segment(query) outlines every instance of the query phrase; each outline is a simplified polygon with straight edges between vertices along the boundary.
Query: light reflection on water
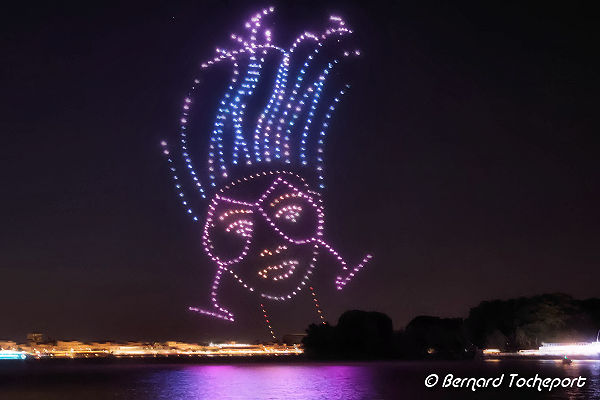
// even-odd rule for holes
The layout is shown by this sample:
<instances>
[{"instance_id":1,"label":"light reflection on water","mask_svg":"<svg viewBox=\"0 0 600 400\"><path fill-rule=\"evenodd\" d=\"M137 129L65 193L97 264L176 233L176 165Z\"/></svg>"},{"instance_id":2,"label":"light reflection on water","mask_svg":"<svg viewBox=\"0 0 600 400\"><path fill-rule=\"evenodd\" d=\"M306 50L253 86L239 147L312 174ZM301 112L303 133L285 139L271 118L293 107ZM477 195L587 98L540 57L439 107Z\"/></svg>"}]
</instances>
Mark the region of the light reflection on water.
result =
<instances>
[{"instance_id":1,"label":"light reflection on water","mask_svg":"<svg viewBox=\"0 0 600 400\"><path fill-rule=\"evenodd\" d=\"M570 366L564 366L567 372L566 376L583 376L588 378L587 380L586 391L582 391L577 389L572 388L564 389L568 399L600 399L600 361L575 361Z\"/></svg>"},{"instance_id":2,"label":"light reflection on water","mask_svg":"<svg viewBox=\"0 0 600 400\"><path fill-rule=\"evenodd\" d=\"M600 399L600 361L575 361L570 366L554 361L531 361L410 362L323 364L300 363L294 364L271 363L267 364L204 365L122 364L97 365L91 364L45 365L27 364L17 368L0 365L0 399L96 400L101 399L135 400L174 399L220 399L227 400L250 399L282 399L287 400L338 399L360 400L365 399L527 399ZM433 372L443 378L448 372L458 377L495 377L504 374L516 373L524 377L533 377L536 373L543 377L575 377L580 375L588 378L586 386L541 392L525 388L507 388L506 380L501 389L480 389L475 392L464 389L425 388L423 379Z\"/></svg>"},{"instance_id":3,"label":"light reflection on water","mask_svg":"<svg viewBox=\"0 0 600 400\"><path fill-rule=\"evenodd\" d=\"M320 366L294 365L290 366L272 365L253 366L241 365L239 366L195 366L168 373L158 372L146 382L154 388L150 391L154 397L159 399L216 398L226 400L253 399L321 399L339 398L348 399L372 399L375 392L364 366Z\"/></svg>"}]
</instances>

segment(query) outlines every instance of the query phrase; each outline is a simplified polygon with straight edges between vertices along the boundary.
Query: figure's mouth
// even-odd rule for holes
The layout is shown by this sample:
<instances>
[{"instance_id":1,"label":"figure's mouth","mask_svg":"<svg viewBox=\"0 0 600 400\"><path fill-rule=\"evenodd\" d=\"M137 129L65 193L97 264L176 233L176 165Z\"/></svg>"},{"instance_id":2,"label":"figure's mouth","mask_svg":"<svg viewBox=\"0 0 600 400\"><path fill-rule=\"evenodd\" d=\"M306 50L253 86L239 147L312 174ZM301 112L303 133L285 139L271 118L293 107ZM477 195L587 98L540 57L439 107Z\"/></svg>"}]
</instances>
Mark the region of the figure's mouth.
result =
<instances>
[{"instance_id":1,"label":"figure's mouth","mask_svg":"<svg viewBox=\"0 0 600 400\"><path fill-rule=\"evenodd\" d=\"M258 274L261 278L266 279L270 279L274 281L278 281L287 279L293 275L298 264L298 260L291 259L289 260L285 260L278 264L268 266L262 270L259 271Z\"/></svg>"}]
</instances>

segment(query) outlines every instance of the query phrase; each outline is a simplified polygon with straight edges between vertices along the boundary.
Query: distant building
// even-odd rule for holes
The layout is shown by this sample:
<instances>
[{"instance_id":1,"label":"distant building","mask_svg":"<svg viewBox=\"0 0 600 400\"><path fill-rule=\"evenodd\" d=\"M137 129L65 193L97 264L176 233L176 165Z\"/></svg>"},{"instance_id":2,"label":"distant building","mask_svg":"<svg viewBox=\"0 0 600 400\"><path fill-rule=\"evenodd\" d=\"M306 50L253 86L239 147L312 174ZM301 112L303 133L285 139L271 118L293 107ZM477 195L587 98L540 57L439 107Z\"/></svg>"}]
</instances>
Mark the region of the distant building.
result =
<instances>
[{"instance_id":1,"label":"distant building","mask_svg":"<svg viewBox=\"0 0 600 400\"><path fill-rule=\"evenodd\" d=\"M0 341L0 350L17 350L17 343L13 341Z\"/></svg>"},{"instance_id":2,"label":"distant building","mask_svg":"<svg viewBox=\"0 0 600 400\"><path fill-rule=\"evenodd\" d=\"M27 335L27 340L29 343L36 344L40 344L44 342L44 335L41 333L30 333L28 334Z\"/></svg>"},{"instance_id":3,"label":"distant building","mask_svg":"<svg viewBox=\"0 0 600 400\"><path fill-rule=\"evenodd\" d=\"M302 344L302 340L306 335L306 333L297 333L293 334L286 334L284 335L282 340L284 344L289 345Z\"/></svg>"},{"instance_id":4,"label":"distant building","mask_svg":"<svg viewBox=\"0 0 600 400\"><path fill-rule=\"evenodd\" d=\"M139 342L135 341L119 342L105 341L85 342L74 340L46 340L42 334L35 333L27 335L28 343L17 343L13 341L0 341L0 353L3 354L3 359L23 359L30 356L35 359L48 358L79 358L102 357L152 357L175 356L195 356L200 357L211 356L257 356L299 355L303 352L301 346L278 344L252 344L231 342L203 344L174 341L160 342ZM291 336L290 341L298 339Z\"/></svg>"},{"instance_id":5,"label":"distant building","mask_svg":"<svg viewBox=\"0 0 600 400\"><path fill-rule=\"evenodd\" d=\"M540 355L555 355L562 356L564 355L569 356L573 355L592 356L596 356L600 355L600 342L576 342L574 343L542 343L537 352Z\"/></svg>"}]
</instances>

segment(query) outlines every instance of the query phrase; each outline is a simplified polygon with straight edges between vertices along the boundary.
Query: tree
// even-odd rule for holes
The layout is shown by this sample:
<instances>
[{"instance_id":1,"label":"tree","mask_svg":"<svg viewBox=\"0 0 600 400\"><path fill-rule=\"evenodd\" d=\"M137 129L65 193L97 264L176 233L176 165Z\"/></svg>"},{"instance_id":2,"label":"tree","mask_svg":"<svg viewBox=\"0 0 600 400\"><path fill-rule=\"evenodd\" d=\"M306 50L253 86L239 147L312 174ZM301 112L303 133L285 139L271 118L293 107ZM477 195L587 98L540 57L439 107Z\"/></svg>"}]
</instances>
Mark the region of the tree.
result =
<instances>
[{"instance_id":1,"label":"tree","mask_svg":"<svg viewBox=\"0 0 600 400\"><path fill-rule=\"evenodd\" d=\"M305 351L308 357L315 358L356 359L376 359L389 358L393 356L393 328L391 319L383 313L352 310L344 313L340 316L337 326L311 324L307 330L307 335L303 340Z\"/></svg>"}]
</instances>

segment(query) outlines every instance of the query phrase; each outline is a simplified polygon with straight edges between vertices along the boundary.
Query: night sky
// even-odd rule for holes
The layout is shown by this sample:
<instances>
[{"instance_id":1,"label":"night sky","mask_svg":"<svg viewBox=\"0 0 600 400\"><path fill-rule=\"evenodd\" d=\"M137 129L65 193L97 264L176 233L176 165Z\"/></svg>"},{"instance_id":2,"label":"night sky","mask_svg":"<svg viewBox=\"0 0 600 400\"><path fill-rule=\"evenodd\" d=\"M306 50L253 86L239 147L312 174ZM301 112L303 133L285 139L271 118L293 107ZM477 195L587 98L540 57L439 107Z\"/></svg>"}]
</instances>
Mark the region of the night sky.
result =
<instances>
[{"instance_id":1,"label":"night sky","mask_svg":"<svg viewBox=\"0 0 600 400\"><path fill-rule=\"evenodd\" d=\"M330 280L315 281L326 316L334 323L342 311L354 308L386 312L399 329L416 315L465 316L479 301L560 291L582 298L598 296L600 226L598 164L598 16L581 3L510 5L505 2L298 2L277 4L275 35L293 39L306 26L320 26L332 12L341 15L356 32L355 39L363 54L351 79L353 87L340 107L327 137L326 236L350 262L357 262L369 251L376 257L342 293L336 293ZM179 204L158 142L177 133L180 105L200 65L252 14L266 5L223 1L145 2L124 4L117 2L80 2L37 5L31 2L0 12L1 83L0 110L2 193L0 204L0 339L24 340L27 332L42 331L52 338L182 340L225 339L251 340L269 338L255 300L240 294L223 300L240 318L234 325L188 312L187 305L208 305L208 290L214 269L200 248L201 225L193 224ZM307 300L272 309L276 333L301 332L313 316ZM217 99L222 93L205 93Z\"/></svg>"}]
</instances>

